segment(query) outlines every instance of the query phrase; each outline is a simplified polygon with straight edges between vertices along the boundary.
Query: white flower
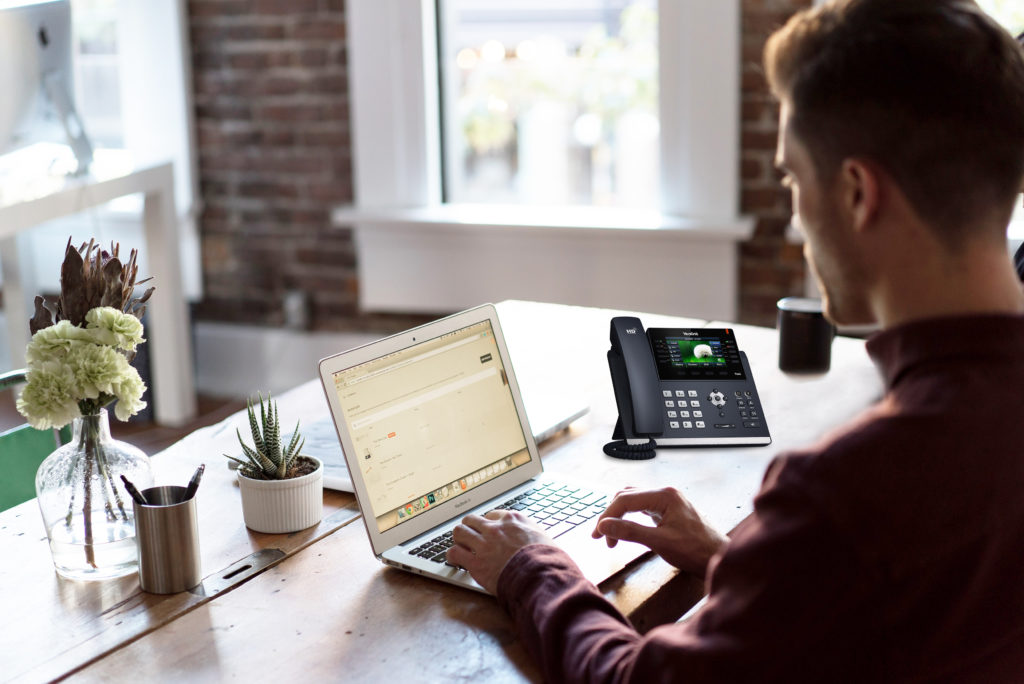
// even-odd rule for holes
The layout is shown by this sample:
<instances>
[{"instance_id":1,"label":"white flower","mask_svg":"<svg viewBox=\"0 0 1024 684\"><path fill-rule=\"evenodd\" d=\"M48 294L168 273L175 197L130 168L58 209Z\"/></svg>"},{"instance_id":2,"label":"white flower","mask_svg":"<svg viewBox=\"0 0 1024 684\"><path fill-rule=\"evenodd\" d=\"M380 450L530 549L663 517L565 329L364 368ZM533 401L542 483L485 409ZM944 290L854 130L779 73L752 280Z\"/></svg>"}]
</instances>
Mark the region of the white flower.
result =
<instances>
[{"instance_id":1,"label":"white flower","mask_svg":"<svg viewBox=\"0 0 1024 684\"><path fill-rule=\"evenodd\" d=\"M17 410L28 419L29 424L36 429L61 428L79 415L77 383L72 369L64 363L57 361L47 361L30 370L26 387L17 401Z\"/></svg>"},{"instance_id":2,"label":"white flower","mask_svg":"<svg viewBox=\"0 0 1024 684\"><path fill-rule=\"evenodd\" d=\"M85 318L88 330L97 336L96 343L105 344L130 352L134 351L138 344L145 341L142 336L143 332L143 325L134 315L124 313L113 307L96 307L87 312Z\"/></svg>"},{"instance_id":3,"label":"white flower","mask_svg":"<svg viewBox=\"0 0 1024 684\"><path fill-rule=\"evenodd\" d=\"M114 384L120 382L128 370L133 370L125 356L112 347L88 343L75 342L71 347L65 359L65 363L74 373L77 391L81 398L96 399L101 393L114 394Z\"/></svg>"},{"instance_id":4,"label":"white flower","mask_svg":"<svg viewBox=\"0 0 1024 684\"><path fill-rule=\"evenodd\" d=\"M115 414L118 419L124 421L147 406L147 402L140 400L147 388L135 368L128 365L125 371L120 378L119 382L114 385L113 392L118 400L115 406Z\"/></svg>"},{"instance_id":5,"label":"white flower","mask_svg":"<svg viewBox=\"0 0 1024 684\"><path fill-rule=\"evenodd\" d=\"M36 364L61 358L67 354L71 347L73 342L93 342L94 336L89 332L72 324L65 319L51 326L40 330L34 334L26 350L26 362L30 368Z\"/></svg>"},{"instance_id":6,"label":"white flower","mask_svg":"<svg viewBox=\"0 0 1024 684\"><path fill-rule=\"evenodd\" d=\"M136 370L130 364L125 353L132 352L142 341L143 326L135 317L111 307L96 307L85 314L86 328L80 328L64 320L36 332L26 349L27 385L17 403L17 408L33 427L40 429L64 426L85 411L95 410L116 399L115 416L123 422L147 405L141 398L147 389Z\"/></svg>"}]
</instances>

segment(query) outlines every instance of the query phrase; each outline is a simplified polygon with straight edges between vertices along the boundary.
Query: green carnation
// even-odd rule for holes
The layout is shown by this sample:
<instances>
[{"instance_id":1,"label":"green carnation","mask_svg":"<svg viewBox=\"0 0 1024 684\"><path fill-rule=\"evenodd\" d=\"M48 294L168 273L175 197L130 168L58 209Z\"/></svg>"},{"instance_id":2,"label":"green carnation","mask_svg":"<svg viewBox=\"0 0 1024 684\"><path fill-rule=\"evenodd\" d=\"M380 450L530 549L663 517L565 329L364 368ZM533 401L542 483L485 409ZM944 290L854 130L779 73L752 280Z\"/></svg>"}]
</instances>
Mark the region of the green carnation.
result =
<instances>
[{"instance_id":1,"label":"green carnation","mask_svg":"<svg viewBox=\"0 0 1024 684\"><path fill-rule=\"evenodd\" d=\"M76 383L76 395L81 399L97 399L101 393L110 395L114 393L114 385L120 381L131 368L125 356L112 347L86 343L73 343L64 362L74 375Z\"/></svg>"},{"instance_id":2,"label":"green carnation","mask_svg":"<svg viewBox=\"0 0 1024 684\"><path fill-rule=\"evenodd\" d=\"M129 365L119 379L113 386L113 393L118 400L115 406L115 414L118 419L124 421L147 406L147 402L140 400L147 388L135 368Z\"/></svg>"},{"instance_id":3,"label":"green carnation","mask_svg":"<svg viewBox=\"0 0 1024 684\"><path fill-rule=\"evenodd\" d=\"M79 328L66 319L37 331L27 347L26 356L28 370L27 385L17 404L18 411L35 427L42 429L66 425L85 411L97 410L117 398L116 418L126 420L147 405L140 399L147 388L126 357L142 341L143 326L136 318L111 307L96 307L86 313L87 328Z\"/></svg>"},{"instance_id":4,"label":"green carnation","mask_svg":"<svg viewBox=\"0 0 1024 684\"><path fill-rule=\"evenodd\" d=\"M28 372L26 387L17 401L17 410L27 418L30 425L37 429L59 428L69 423L80 414L77 402L77 383L72 369L60 361L47 361L38 365Z\"/></svg>"},{"instance_id":5,"label":"green carnation","mask_svg":"<svg viewBox=\"0 0 1024 684\"><path fill-rule=\"evenodd\" d=\"M94 340L99 344L106 344L130 352L134 352L137 345L145 341L142 336L143 332L143 324L133 315L124 313L113 307L96 307L87 312L85 319L87 326L87 330L98 337Z\"/></svg>"},{"instance_id":6,"label":"green carnation","mask_svg":"<svg viewBox=\"0 0 1024 684\"><path fill-rule=\"evenodd\" d=\"M54 360L61 358L67 354L75 342L94 342L94 336L90 332L75 326L65 319L51 326L40 330L34 334L26 349L26 360L29 367L37 364Z\"/></svg>"}]
</instances>

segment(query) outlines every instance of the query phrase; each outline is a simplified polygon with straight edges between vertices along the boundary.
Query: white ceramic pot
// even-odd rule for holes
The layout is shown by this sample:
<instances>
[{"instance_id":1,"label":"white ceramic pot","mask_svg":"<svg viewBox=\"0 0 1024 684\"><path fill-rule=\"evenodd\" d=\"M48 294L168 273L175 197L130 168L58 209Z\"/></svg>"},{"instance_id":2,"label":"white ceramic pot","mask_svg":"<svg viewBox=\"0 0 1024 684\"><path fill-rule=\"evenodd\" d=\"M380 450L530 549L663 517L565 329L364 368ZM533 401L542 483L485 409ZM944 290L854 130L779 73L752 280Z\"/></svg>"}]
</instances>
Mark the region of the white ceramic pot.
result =
<instances>
[{"instance_id":1,"label":"white ceramic pot","mask_svg":"<svg viewBox=\"0 0 1024 684\"><path fill-rule=\"evenodd\" d=\"M306 456L318 464L316 471L300 477L282 480L258 480L246 477L239 472L237 478L241 492L244 522L247 527L257 532L272 533L290 533L311 527L321 521L323 509L323 465L317 458Z\"/></svg>"}]
</instances>

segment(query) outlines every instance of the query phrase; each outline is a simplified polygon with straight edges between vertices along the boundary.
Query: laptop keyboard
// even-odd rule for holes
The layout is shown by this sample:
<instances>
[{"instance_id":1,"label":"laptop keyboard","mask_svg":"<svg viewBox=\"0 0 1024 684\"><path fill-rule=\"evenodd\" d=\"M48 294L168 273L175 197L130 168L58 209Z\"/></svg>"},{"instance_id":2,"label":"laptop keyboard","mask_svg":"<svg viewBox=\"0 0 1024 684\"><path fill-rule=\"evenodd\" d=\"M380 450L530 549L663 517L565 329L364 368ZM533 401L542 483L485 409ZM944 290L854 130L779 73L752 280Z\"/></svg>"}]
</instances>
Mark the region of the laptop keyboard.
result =
<instances>
[{"instance_id":1,"label":"laptop keyboard","mask_svg":"<svg viewBox=\"0 0 1024 684\"><path fill-rule=\"evenodd\" d=\"M503 509L521 511L546 531L554 539L583 523L594 518L604 511L607 503L606 495L588 491L575 487L548 482L527 491L496 506L494 510ZM446 563L446 551L453 545L452 532L448 531L435 537L421 545L409 550L410 554L439 563Z\"/></svg>"}]
</instances>

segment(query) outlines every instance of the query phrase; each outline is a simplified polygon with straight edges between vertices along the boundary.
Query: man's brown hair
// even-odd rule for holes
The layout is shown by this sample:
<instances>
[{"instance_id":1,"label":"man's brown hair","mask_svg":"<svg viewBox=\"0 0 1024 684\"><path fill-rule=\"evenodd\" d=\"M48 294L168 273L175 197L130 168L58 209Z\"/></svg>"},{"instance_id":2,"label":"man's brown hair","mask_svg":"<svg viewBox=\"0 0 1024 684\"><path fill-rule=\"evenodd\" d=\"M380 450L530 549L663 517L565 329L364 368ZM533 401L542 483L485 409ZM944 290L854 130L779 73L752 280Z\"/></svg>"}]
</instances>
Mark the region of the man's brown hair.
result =
<instances>
[{"instance_id":1,"label":"man's brown hair","mask_svg":"<svg viewBox=\"0 0 1024 684\"><path fill-rule=\"evenodd\" d=\"M792 130L809 151L820 178L830 183L844 158L865 158L874 161L892 176L919 215L955 243L974 220L995 216L1008 222L1015 197L1024 178L1024 52L1014 39L971 0L837 0L799 13L769 39L765 49L765 66L772 93L790 105Z\"/></svg>"}]
</instances>

